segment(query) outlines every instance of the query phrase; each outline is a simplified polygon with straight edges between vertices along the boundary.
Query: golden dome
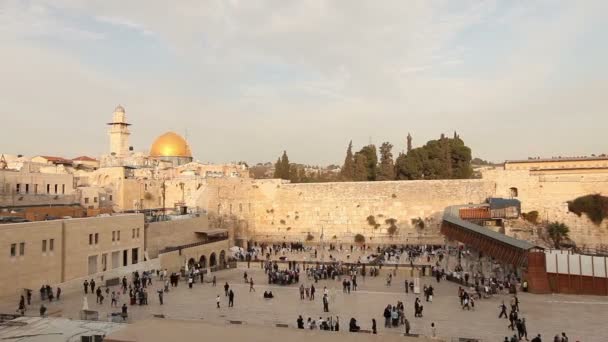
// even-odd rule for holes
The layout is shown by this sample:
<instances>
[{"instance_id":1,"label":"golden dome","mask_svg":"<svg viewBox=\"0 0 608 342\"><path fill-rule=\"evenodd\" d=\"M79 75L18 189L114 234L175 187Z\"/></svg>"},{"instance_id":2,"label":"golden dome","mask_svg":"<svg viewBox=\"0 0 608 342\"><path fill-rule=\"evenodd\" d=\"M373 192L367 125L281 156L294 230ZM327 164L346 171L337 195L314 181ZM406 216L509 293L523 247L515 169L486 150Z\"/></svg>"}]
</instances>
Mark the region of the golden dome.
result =
<instances>
[{"instance_id":1,"label":"golden dome","mask_svg":"<svg viewBox=\"0 0 608 342\"><path fill-rule=\"evenodd\" d=\"M156 139L152 145L150 151L150 157L187 157L191 158L192 156L190 148L185 139L179 135L173 132L167 132Z\"/></svg>"}]
</instances>

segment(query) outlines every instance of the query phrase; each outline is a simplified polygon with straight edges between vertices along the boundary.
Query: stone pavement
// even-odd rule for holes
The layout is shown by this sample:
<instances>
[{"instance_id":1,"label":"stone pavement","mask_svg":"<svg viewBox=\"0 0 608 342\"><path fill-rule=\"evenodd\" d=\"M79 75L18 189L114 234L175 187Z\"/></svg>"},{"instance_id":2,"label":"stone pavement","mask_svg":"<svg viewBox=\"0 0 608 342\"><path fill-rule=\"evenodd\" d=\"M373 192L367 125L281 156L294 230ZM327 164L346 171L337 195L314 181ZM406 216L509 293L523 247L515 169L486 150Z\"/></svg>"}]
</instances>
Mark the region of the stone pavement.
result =
<instances>
[{"instance_id":1,"label":"stone pavement","mask_svg":"<svg viewBox=\"0 0 608 342\"><path fill-rule=\"evenodd\" d=\"M358 277L359 290L343 295L340 281L322 280L315 284L317 295L315 301L299 300L298 285L284 286L268 285L264 272L252 263L252 268L246 271L254 278L256 292L249 292L249 286L242 280L247 263L239 263L239 268L217 272L217 287L212 287L210 283L196 283L191 290L184 281L165 295L165 305L160 307L156 290L162 287L161 281L154 281L153 286L148 288L150 306L129 306L129 315L131 322L163 314L166 318L183 319L200 319L205 322L224 324L228 321L241 321L245 324L270 326L283 323L295 328L295 321L300 313L305 319L333 316L339 316L342 329L346 329L349 318L355 317L362 329L371 329L371 319L376 318L379 334L395 334L403 332L402 328L384 329L382 313L387 304L395 304L399 299L405 303L406 315L412 324L412 332L429 336L431 322L435 322L438 336L449 340L454 337L480 338L484 341L501 341L513 332L507 329L508 321L504 319L498 320L498 307L502 300L508 303L510 297L505 295L477 301L475 311L462 311L457 297L458 285L444 281L438 284L432 277L423 277L420 284L432 284L436 290L433 303L424 303L424 318L413 318L413 304L416 294L404 294L403 281L405 276L400 273L396 276L391 287L385 286L386 267L377 278ZM525 317L530 339L538 333L542 334L544 341L552 340L553 335L565 331L572 341L604 341L607 334L605 324L608 317L608 298L603 297L560 295L536 295L521 293L520 298L521 316ZM65 290L61 302L45 303L50 315L78 319L83 297L81 290ZM106 298L103 305L96 304L94 295L88 294L88 302L91 310L98 310L100 319L105 319L110 312L119 312L121 308L110 308L110 298ZM235 291L235 306L228 309L227 300L223 293L223 284L227 281ZM4 300L0 305L0 313L14 313L19 302L16 297L13 302ZM323 285L330 289L330 314L323 313L322 302ZM40 302L35 294L32 307L28 309L27 315L37 315ZM275 298L270 300L262 298L263 290L272 290ZM215 307L215 297L219 294L222 299L220 310ZM312 283L304 275L300 280L306 284ZM127 301L127 296L122 296L118 306Z\"/></svg>"}]
</instances>

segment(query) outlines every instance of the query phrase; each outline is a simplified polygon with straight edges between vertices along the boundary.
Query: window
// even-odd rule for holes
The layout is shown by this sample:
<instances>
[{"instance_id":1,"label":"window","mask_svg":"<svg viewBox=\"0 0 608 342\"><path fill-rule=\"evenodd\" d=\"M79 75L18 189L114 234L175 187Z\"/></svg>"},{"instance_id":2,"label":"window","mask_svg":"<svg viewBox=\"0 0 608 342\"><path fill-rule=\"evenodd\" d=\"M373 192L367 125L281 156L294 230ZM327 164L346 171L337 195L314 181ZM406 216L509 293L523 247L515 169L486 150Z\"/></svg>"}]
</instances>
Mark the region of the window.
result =
<instances>
[{"instance_id":1,"label":"window","mask_svg":"<svg viewBox=\"0 0 608 342\"><path fill-rule=\"evenodd\" d=\"M115 237L116 233L115 231L112 231L112 241L115 241Z\"/></svg>"},{"instance_id":2,"label":"window","mask_svg":"<svg viewBox=\"0 0 608 342\"><path fill-rule=\"evenodd\" d=\"M19 250L20 256L23 256L25 252L25 242L21 242L19 246Z\"/></svg>"},{"instance_id":3,"label":"window","mask_svg":"<svg viewBox=\"0 0 608 342\"><path fill-rule=\"evenodd\" d=\"M34 184L34 193L37 194L38 194L38 184Z\"/></svg>"},{"instance_id":4,"label":"window","mask_svg":"<svg viewBox=\"0 0 608 342\"><path fill-rule=\"evenodd\" d=\"M99 234L97 233L95 233L95 244L98 244L98 240Z\"/></svg>"},{"instance_id":5,"label":"window","mask_svg":"<svg viewBox=\"0 0 608 342\"><path fill-rule=\"evenodd\" d=\"M10 253L11 257L15 257L16 255L16 244L11 244Z\"/></svg>"},{"instance_id":6,"label":"window","mask_svg":"<svg viewBox=\"0 0 608 342\"><path fill-rule=\"evenodd\" d=\"M98 198L96 197L94 197L94 203L97 203L98 202Z\"/></svg>"},{"instance_id":7,"label":"window","mask_svg":"<svg viewBox=\"0 0 608 342\"><path fill-rule=\"evenodd\" d=\"M29 192L29 184L25 184L25 193L28 194Z\"/></svg>"},{"instance_id":8,"label":"window","mask_svg":"<svg viewBox=\"0 0 608 342\"><path fill-rule=\"evenodd\" d=\"M113 200L113 196L111 195L109 195L109 200L112 201Z\"/></svg>"},{"instance_id":9,"label":"window","mask_svg":"<svg viewBox=\"0 0 608 342\"><path fill-rule=\"evenodd\" d=\"M47 250L47 240L42 240L42 252L46 252Z\"/></svg>"},{"instance_id":10,"label":"window","mask_svg":"<svg viewBox=\"0 0 608 342\"><path fill-rule=\"evenodd\" d=\"M89 198L87 197L86 196L84 200L86 205L87 204L89 203Z\"/></svg>"},{"instance_id":11,"label":"window","mask_svg":"<svg viewBox=\"0 0 608 342\"><path fill-rule=\"evenodd\" d=\"M65 194L65 184L63 184L62 187L62 194Z\"/></svg>"},{"instance_id":12,"label":"window","mask_svg":"<svg viewBox=\"0 0 608 342\"><path fill-rule=\"evenodd\" d=\"M120 231L121 230L117 231L117 241L120 241Z\"/></svg>"},{"instance_id":13,"label":"window","mask_svg":"<svg viewBox=\"0 0 608 342\"><path fill-rule=\"evenodd\" d=\"M17 183L16 186L16 192L19 193L21 192L21 184Z\"/></svg>"},{"instance_id":14,"label":"window","mask_svg":"<svg viewBox=\"0 0 608 342\"><path fill-rule=\"evenodd\" d=\"M510 190L510 194L511 198L515 198L518 197L518 189L515 187L511 187Z\"/></svg>"},{"instance_id":15,"label":"window","mask_svg":"<svg viewBox=\"0 0 608 342\"><path fill-rule=\"evenodd\" d=\"M148 189L148 184L144 184L144 191L147 191Z\"/></svg>"},{"instance_id":16,"label":"window","mask_svg":"<svg viewBox=\"0 0 608 342\"><path fill-rule=\"evenodd\" d=\"M89 245L92 245L93 243L93 234L89 234Z\"/></svg>"},{"instance_id":17,"label":"window","mask_svg":"<svg viewBox=\"0 0 608 342\"><path fill-rule=\"evenodd\" d=\"M55 184L54 187L54 193L57 194L58 192L58 184Z\"/></svg>"},{"instance_id":18,"label":"window","mask_svg":"<svg viewBox=\"0 0 608 342\"><path fill-rule=\"evenodd\" d=\"M135 237L135 229L132 229L132 239L136 238Z\"/></svg>"},{"instance_id":19,"label":"window","mask_svg":"<svg viewBox=\"0 0 608 342\"><path fill-rule=\"evenodd\" d=\"M137 228L137 235L136 233L138 239L140 236L140 228Z\"/></svg>"},{"instance_id":20,"label":"window","mask_svg":"<svg viewBox=\"0 0 608 342\"><path fill-rule=\"evenodd\" d=\"M49 242L49 249L50 251L54 251L54 239L50 239Z\"/></svg>"},{"instance_id":21,"label":"window","mask_svg":"<svg viewBox=\"0 0 608 342\"><path fill-rule=\"evenodd\" d=\"M51 193L50 192L50 184L47 184L46 191L47 194Z\"/></svg>"}]
</instances>

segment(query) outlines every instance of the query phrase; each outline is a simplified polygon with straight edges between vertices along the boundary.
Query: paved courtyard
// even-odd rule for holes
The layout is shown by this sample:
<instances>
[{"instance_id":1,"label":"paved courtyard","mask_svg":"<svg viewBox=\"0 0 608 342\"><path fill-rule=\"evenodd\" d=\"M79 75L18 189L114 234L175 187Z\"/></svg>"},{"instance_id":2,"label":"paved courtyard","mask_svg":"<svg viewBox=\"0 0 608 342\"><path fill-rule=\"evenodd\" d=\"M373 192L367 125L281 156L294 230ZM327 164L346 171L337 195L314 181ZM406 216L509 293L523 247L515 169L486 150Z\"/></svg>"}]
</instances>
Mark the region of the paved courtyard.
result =
<instances>
[{"instance_id":1,"label":"paved courtyard","mask_svg":"<svg viewBox=\"0 0 608 342\"><path fill-rule=\"evenodd\" d=\"M129 306L129 321L139 320L161 314L168 318L181 319L200 319L206 322L225 324L228 320L241 321L245 324L271 326L278 324L287 324L294 329L298 315L315 318L333 316L339 316L342 330L346 329L348 320L354 316L362 329L371 329L371 319L376 318L379 334L392 334L403 333L402 328L387 329L383 327L383 311L387 304L395 305L399 300L405 302L406 316L412 324L412 333L431 336L431 321L437 326L437 336L449 341L454 337L480 338L484 341L503 341L504 337L513 334L507 327L507 319L498 319L499 307L502 300L508 303L510 297L505 295L477 301L475 311L462 311L457 297L458 285L445 281L438 283L432 277L423 277L420 284L432 284L436 290L433 303L424 303L424 318L413 318L413 305L416 295L404 293L403 281L407 278L402 273L396 276L391 287L385 285L385 268L378 278L359 277L359 290L346 295L342 291L341 282L336 280L321 280L316 284L317 294L315 301L300 300L298 285L285 286L267 285L267 278L257 263L251 263L251 269L247 269L246 263L239 263L238 269L216 272L217 288L208 283L196 283L191 290L184 281L165 295L165 304L160 306L156 292L163 284L155 279L152 286L148 288L149 306ZM572 341L605 341L607 333L605 323L608 319L608 298L587 296L553 295L535 295L521 293L520 313L526 320L530 339L538 333L542 334L544 341L552 341L553 335L565 331ZM77 319L82 305L82 288L65 289L60 302L46 303L50 315ZM120 308L110 308L110 298L106 297L103 305L96 304L94 295L88 294L89 309L99 311L100 319L104 319L112 312L119 312ZM235 306L230 309L222 287L225 282L229 283L235 294ZM19 299L15 297L14 301L3 301L0 305L0 313L14 313ZM330 313L323 313L321 297L324 285L330 289L329 302ZM243 282L243 273L245 269L254 280L256 292L249 292L249 286ZM26 315L37 315L40 302L34 293L32 305ZM275 299L265 299L261 296L265 290L272 290ZM222 300L220 309L215 308L215 298L220 293ZM128 301L128 295L120 297L119 306ZM304 276L299 280L308 285L311 281Z\"/></svg>"}]
</instances>

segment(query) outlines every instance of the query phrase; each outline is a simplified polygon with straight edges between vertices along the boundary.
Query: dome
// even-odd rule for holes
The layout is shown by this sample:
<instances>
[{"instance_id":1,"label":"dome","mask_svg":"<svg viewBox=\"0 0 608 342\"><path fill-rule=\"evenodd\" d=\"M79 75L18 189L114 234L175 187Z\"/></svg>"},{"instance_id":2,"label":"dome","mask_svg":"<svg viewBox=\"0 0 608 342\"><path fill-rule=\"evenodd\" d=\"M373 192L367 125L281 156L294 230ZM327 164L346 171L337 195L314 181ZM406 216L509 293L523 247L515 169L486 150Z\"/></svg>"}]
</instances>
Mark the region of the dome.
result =
<instances>
[{"instance_id":1,"label":"dome","mask_svg":"<svg viewBox=\"0 0 608 342\"><path fill-rule=\"evenodd\" d=\"M185 139L179 135L173 132L167 132L156 139L153 143L150 149L150 157L184 157L191 158L192 156L190 148Z\"/></svg>"},{"instance_id":2,"label":"dome","mask_svg":"<svg viewBox=\"0 0 608 342\"><path fill-rule=\"evenodd\" d=\"M119 105L115 108L114 112L120 112L125 113L125 111L124 107L123 107L120 105Z\"/></svg>"}]
</instances>

